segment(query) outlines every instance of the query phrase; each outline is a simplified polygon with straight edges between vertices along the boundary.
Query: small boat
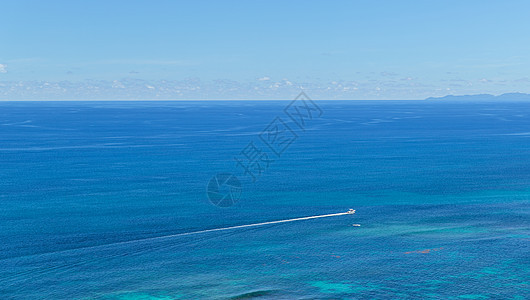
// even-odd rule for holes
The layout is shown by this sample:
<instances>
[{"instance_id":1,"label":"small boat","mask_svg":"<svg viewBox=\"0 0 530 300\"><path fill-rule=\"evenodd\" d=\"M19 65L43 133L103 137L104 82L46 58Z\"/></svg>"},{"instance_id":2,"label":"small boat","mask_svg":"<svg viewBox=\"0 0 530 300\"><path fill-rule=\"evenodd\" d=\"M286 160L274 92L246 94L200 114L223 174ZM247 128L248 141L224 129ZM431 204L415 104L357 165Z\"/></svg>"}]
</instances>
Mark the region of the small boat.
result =
<instances>
[{"instance_id":1,"label":"small boat","mask_svg":"<svg viewBox=\"0 0 530 300\"><path fill-rule=\"evenodd\" d=\"M354 209L350 209L346 212L349 214L354 214L355 212L355 210Z\"/></svg>"}]
</instances>

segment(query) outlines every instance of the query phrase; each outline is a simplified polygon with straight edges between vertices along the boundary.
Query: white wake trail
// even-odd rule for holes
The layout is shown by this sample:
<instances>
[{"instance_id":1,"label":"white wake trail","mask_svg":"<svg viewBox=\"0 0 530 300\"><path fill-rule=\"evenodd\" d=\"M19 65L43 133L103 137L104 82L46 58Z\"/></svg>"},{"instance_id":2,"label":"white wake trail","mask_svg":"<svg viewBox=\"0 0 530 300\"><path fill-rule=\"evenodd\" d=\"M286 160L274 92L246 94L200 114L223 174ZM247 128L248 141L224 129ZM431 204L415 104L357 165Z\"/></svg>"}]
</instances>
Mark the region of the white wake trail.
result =
<instances>
[{"instance_id":1,"label":"white wake trail","mask_svg":"<svg viewBox=\"0 0 530 300\"><path fill-rule=\"evenodd\" d=\"M181 236L198 234L203 233L209 232L229 230L243 228L260 226L274 224L282 223L299 221L313 219L330 217L346 215L355 213L355 210L350 210L350 211L339 213L320 215L304 217L289 219L259 223L243 225L234 226L221 228L210 229L198 231L169 235L157 237L142 239L142 240L151 240L169 238Z\"/></svg>"},{"instance_id":2,"label":"white wake trail","mask_svg":"<svg viewBox=\"0 0 530 300\"><path fill-rule=\"evenodd\" d=\"M194 235L211 232L232 230L236 229L261 226L275 224L299 221L322 218L325 218L339 216L354 214L356 210L350 209L349 211L340 213L329 214L312 216L281 220L250 224L219 228L209 229L197 231L181 233L176 234L153 237L111 243L98 245L75 248L43 253L26 255L16 257L8 258L9 259L15 259L23 257L39 256L46 255L63 253L77 251L81 250L92 249L105 248L110 246L123 245L141 242L149 241L153 241L191 235ZM5 259L0 259L1 261Z\"/></svg>"}]
</instances>

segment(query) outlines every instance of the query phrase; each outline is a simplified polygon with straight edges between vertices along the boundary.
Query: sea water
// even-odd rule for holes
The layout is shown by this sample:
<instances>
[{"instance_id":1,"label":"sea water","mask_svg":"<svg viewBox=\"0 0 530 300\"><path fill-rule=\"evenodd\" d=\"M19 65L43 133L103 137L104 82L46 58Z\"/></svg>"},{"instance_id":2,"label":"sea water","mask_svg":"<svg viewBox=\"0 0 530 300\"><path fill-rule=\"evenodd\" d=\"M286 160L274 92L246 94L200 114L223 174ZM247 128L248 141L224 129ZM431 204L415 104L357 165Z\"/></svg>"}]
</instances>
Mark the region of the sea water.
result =
<instances>
[{"instance_id":1,"label":"sea water","mask_svg":"<svg viewBox=\"0 0 530 300\"><path fill-rule=\"evenodd\" d=\"M316 101L311 109L294 116L282 101L173 102L0 102L0 298L5 299L424 299L526 299L530 297L530 103L391 101ZM232 197L235 203L224 208L212 204L208 197L208 182L218 174L232 174L241 184ZM353 207L357 214L189 235L178 234L203 230L347 211ZM280 126L287 137L279 149L270 143L271 130Z\"/></svg>"}]
</instances>

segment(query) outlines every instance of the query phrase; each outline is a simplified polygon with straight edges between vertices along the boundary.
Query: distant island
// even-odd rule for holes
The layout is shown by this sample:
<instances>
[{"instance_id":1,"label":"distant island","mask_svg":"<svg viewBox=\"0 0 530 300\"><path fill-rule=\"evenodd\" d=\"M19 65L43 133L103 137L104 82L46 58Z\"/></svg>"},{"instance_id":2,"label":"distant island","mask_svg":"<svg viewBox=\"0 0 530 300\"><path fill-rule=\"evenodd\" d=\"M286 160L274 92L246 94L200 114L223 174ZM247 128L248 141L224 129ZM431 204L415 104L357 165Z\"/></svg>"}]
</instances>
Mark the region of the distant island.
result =
<instances>
[{"instance_id":1,"label":"distant island","mask_svg":"<svg viewBox=\"0 0 530 300\"><path fill-rule=\"evenodd\" d=\"M505 93L497 96L489 94L464 95L449 95L442 97L429 97L424 100L432 100L455 101L512 101L530 101L530 94L522 93Z\"/></svg>"}]
</instances>

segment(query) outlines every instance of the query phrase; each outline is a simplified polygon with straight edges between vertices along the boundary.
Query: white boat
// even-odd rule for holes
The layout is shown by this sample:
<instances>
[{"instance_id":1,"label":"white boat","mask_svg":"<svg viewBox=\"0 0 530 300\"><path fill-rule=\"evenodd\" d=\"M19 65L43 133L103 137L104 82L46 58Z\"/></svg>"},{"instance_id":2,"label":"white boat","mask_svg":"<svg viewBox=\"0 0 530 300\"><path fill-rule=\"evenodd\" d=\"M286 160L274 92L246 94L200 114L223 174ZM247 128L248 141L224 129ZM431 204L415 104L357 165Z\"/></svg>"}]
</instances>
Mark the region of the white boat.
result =
<instances>
[{"instance_id":1,"label":"white boat","mask_svg":"<svg viewBox=\"0 0 530 300\"><path fill-rule=\"evenodd\" d=\"M346 212L349 214L354 214L355 212L355 210L354 209L350 209Z\"/></svg>"}]
</instances>

